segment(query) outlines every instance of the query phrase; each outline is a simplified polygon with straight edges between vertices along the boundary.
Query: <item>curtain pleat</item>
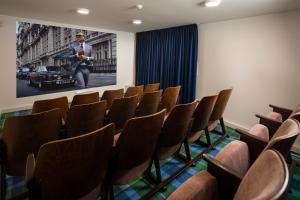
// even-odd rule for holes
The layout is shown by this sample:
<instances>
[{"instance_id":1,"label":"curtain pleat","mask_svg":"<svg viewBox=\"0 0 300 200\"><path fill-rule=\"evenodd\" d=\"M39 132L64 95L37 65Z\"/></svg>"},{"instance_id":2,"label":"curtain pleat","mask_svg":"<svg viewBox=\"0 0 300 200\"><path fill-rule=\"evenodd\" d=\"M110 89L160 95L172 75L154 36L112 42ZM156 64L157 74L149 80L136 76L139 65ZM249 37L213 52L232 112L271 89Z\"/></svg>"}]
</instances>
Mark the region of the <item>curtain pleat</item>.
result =
<instances>
[{"instance_id":1,"label":"curtain pleat","mask_svg":"<svg viewBox=\"0 0 300 200\"><path fill-rule=\"evenodd\" d=\"M173 86L180 85L182 86L179 101L181 103L186 103L194 101L195 97L197 64L198 50L198 29L196 24L172 28L136 33L136 85L160 82L162 89Z\"/></svg>"}]
</instances>

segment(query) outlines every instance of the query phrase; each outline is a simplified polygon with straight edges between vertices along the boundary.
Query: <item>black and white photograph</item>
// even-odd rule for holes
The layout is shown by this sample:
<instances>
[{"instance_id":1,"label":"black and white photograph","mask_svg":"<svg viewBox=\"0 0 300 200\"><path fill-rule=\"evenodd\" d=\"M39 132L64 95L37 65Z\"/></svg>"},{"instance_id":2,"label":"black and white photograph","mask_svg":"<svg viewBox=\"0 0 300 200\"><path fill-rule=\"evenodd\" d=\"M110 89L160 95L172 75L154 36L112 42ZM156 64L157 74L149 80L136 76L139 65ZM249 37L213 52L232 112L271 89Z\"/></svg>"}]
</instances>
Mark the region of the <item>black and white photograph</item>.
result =
<instances>
[{"instance_id":1,"label":"black and white photograph","mask_svg":"<svg viewBox=\"0 0 300 200\"><path fill-rule=\"evenodd\" d=\"M73 28L53 26L17 21L16 24L16 46L17 50L16 61L16 72L17 90L16 94L17 98L52 93L74 90L111 85L116 85L116 75L117 55L116 48L117 38L115 33L110 33L87 30Z\"/></svg>"}]
</instances>

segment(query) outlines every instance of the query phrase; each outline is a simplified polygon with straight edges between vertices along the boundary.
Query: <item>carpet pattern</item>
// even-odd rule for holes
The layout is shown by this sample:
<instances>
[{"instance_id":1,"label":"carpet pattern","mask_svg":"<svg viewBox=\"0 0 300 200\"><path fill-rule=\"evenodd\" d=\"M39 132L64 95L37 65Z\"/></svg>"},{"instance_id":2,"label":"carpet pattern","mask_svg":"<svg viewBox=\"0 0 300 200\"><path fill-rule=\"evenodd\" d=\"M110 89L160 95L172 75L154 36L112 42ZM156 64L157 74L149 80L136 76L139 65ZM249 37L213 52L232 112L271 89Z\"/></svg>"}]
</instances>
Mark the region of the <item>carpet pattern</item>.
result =
<instances>
[{"instance_id":1,"label":"carpet pattern","mask_svg":"<svg viewBox=\"0 0 300 200\"><path fill-rule=\"evenodd\" d=\"M114 186L115 199L125 200L126 199L138 199L153 189L154 187L145 177L141 177L134 181L129 184L120 186ZM159 192L152 196L151 199L160 200L166 199L174 190L189 178L197 173L202 170L206 170L207 164L204 160L201 159L197 161L196 166L190 167L186 170L169 184L167 186L167 190L164 192ZM9 198L26 191L27 190L25 184L24 177L15 177L7 176L7 198ZM181 167L185 164L180 160L175 157L170 158L170 159L160 162L161 168L161 173L164 180ZM294 155L293 157L298 163L294 176L293 176L291 192L288 198L290 200L300 200L300 158ZM239 138L238 134L231 128L227 127L226 129L230 137L222 139L215 147L215 149L208 152L211 156L215 156L225 145L234 140L238 140ZM31 112L30 110L22 111L2 114L0 118L0 128L4 128L3 127L4 122L7 117L12 116L25 115ZM202 152L205 148L199 145L195 144L191 144L190 147L192 157ZM213 132L210 135L213 144L220 136ZM203 134L202 134L201 141L207 142ZM180 152L185 155L183 148ZM154 167L154 166L152 166L152 171L154 175ZM216 130L220 129L219 125Z\"/></svg>"}]
</instances>

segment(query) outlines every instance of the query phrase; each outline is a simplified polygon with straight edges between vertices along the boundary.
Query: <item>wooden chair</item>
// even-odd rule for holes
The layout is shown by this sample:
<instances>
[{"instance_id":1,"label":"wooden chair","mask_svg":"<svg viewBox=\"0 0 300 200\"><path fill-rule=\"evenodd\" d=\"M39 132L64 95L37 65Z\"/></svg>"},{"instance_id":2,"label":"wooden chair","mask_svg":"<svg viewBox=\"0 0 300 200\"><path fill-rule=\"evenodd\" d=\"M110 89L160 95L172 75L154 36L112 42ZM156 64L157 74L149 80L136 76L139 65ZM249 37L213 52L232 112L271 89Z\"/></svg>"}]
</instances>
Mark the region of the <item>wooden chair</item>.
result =
<instances>
[{"instance_id":1,"label":"wooden chair","mask_svg":"<svg viewBox=\"0 0 300 200\"><path fill-rule=\"evenodd\" d=\"M50 142L42 146L39 151L37 157L32 154L29 155L27 159L26 172L26 180L29 191L30 198L35 199L51 200L56 199L97 199L105 184L105 179L108 169L108 164L112 151L114 124L110 124L102 128L87 134L62 140Z\"/></svg>"},{"instance_id":2,"label":"wooden chair","mask_svg":"<svg viewBox=\"0 0 300 200\"><path fill-rule=\"evenodd\" d=\"M114 99L118 99L123 97L124 93L124 89L119 89L115 90L108 90L104 91L102 96L101 99L102 100L106 100L107 106L106 110L110 110L112 104Z\"/></svg>"},{"instance_id":3,"label":"wooden chair","mask_svg":"<svg viewBox=\"0 0 300 200\"><path fill-rule=\"evenodd\" d=\"M154 158L154 162L156 170L156 182L158 183L162 182L162 177L161 177L159 160L164 160L170 157L179 151L182 144L188 141L184 140L188 131L188 130L192 116L196 106L197 102L196 101L188 104L183 104L177 105L173 108L168 116L165 121L160 134L155 153ZM152 177L151 173L149 177Z\"/></svg>"},{"instance_id":4,"label":"wooden chair","mask_svg":"<svg viewBox=\"0 0 300 200\"><path fill-rule=\"evenodd\" d=\"M246 200L259 199L263 200L276 199L286 199L287 195L289 179L289 171L284 159L280 153L274 150L267 150L258 158L238 184L238 187L231 196L224 196L220 190L219 182L220 182L219 176L215 176L215 171L202 171L190 178L174 191L168 198L168 200L186 200L191 199L204 200L209 199L214 200L223 199ZM231 180L227 179L227 186L232 184Z\"/></svg>"},{"instance_id":5,"label":"wooden chair","mask_svg":"<svg viewBox=\"0 0 300 200\"><path fill-rule=\"evenodd\" d=\"M138 85L140 86L136 86L128 87L124 95L124 97L128 97L138 95L138 99L140 102L141 97L143 94L144 85Z\"/></svg>"},{"instance_id":6,"label":"wooden chair","mask_svg":"<svg viewBox=\"0 0 300 200\"><path fill-rule=\"evenodd\" d=\"M55 98L53 99L39 100L34 102L32 110L32 114L51 110L57 108L59 108L62 116L63 122L65 122L67 117L68 109L68 99L65 95L64 97Z\"/></svg>"},{"instance_id":7,"label":"wooden chair","mask_svg":"<svg viewBox=\"0 0 300 200\"><path fill-rule=\"evenodd\" d=\"M138 117L128 120L123 130L119 135L118 139L116 142L116 149L115 153L111 167L110 184L110 196L112 200L114 198L113 189L112 185L119 185L126 184L135 179L144 173L150 165L152 161L153 156L160 132L163 122L165 114L165 110L160 111L160 112L142 117Z\"/></svg>"},{"instance_id":8,"label":"wooden chair","mask_svg":"<svg viewBox=\"0 0 300 200\"><path fill-rule=\"evenodd\" d=\"M76 136L91 132L96 130L102 127L105 118L106 110L106 101L101 101L95 103L76 105L72 106L69 111L68 116L66 123L66 132L67 136Z\"/></svg>"},{"instance_id":9,"label":"wooden chair","mask_svg":"<svg viewBox=\"0 0 300 200\"><path fill-rule=\"evenodd\" d=\"M3 132L0 135L0 153L1 175L1 199L5 199L5 192L6 190L5 185L5 181L6 174L12 176L25 176L26 159L28 154L32 153L36 156L41 145L50 141L57 140L59 136L61 125L61 114L59 109L54 109L52 110L38 113L24 116L18 116L10 117L5 120Z\"/></svg>"},{"instance_id":10,"label":"wooden chair","mask_svg":"<svg viewBox=\"0 0 300 200\"><path fill-rule=\"evenodd\" d=\"M213 95L211 96L207 96L202 98L200 102L198 104L193 114L193 116L191 124L191 128L187 134L186 139L187 140L184 144L187 151L186 154L186 158L188 161L191 160L189 146L189 144L193 143L197 141L199 144L203 145L201 141L200 140L201 134L203 130L205 131L206 141L207 139L207 144L203 144L206 146L210 146L211 144L208 128L209 119L215 104L216 100L218 96L217 95Z\"/></svg>"},{"instance_id":11,"label":"wooden chair","mask_svg":"<svg viewBox=\"0 0 300 200\"><path fill-rule=\"evenodd\" d=\"M138 101L138 97L136 94L135 96L127 97L116 99L114 100L110 110L109 111L106 117L106 123L115 123L117 132L118 131L124 128L124 126L127 120L128 120L133 117L134 117Z\"/></svg>"},{"instance_id":12,"label":"wooden chair","mask_svg":"<svg viewBox=\"0 0 300 200\"><path fill-rule=\"evenodd\" d=\"M153 114L157 112L158 110L159 105L162 92L163 91L156 91L154 92L147 92L143 94L140 102L136 110L135 116L143 116Z\"/></svg>"},{"instance_id":13,"label":"wooden chair","mask_svg":"<svg viewBox=\"0 0 300 200\"><path fill-rule=\"evenodd\" d=\"M214 130L218 123L219 120L222 130L222 135L226 135L226 131L224 123L223 116L226 106L231 95L233 89L231 87L230 89L226 89L219 92L218 97L215 104L209 121L208 130L210 131Z\"/></svg>"},{"instance_id":14,"label":"wooden chair","mask_svg":"<svg viewBox=\"0 0 300 200\"><path fill-rule=\"evenodd\" d=\"M93 93L79 94L74 96L71 103L71 107L76 105L87 104L92 103L99 102L99 92L91 92Z\"/></svg>"},{"instance_id":15,"label":"wooden chair","mask_svg":"<svg viewBox=\"0 0 300 200\"><path fill-rule=\"evenodd\" d=\"M164 107L167 111L167 114L171 111L174 106L176 105L180 90L181 86L177 86L175 87L169 87L164 90L162 96L160 107L160 109L164 109Z\"/></svg>"},{"instance_id":16,"label":"wooden chair","mask_svg":"<svg viewBox=\"0 0 300 200\"><path fill-rule=\"evenodd\" d=\"M147 84L144 89L144 93L150 92L154 92L158 90L159 90L160 86L160 83L154 83L150 84Z\"/></svg>"}]
</instances>

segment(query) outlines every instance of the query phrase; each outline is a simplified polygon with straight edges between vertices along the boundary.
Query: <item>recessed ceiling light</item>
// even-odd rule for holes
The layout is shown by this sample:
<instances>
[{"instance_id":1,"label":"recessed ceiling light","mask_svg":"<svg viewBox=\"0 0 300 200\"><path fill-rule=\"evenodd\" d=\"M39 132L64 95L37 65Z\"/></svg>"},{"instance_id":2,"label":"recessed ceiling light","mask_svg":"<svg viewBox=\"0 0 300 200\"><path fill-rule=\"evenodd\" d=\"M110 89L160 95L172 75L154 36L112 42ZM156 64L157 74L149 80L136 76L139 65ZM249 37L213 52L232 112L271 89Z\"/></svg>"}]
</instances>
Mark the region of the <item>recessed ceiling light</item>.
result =
<instances>
[{"instance_id":1,"label":"recessed ceiling light","mask_svg":"<svg viewBox=\"0 0 300 200\"><path fill-rule=\"evenodd\" d=\"M142 20L136 19L132 21L133 24L138 25L142 24Z\"/></svg>"},{"instance_id":2,"label":"recessed ceiling light","mask_svg":"<svg viewBox=\"0 0 300 200\"><path fill-rule=\"evenodd\" d=\"M85 15L89 14L89 9L83 8L79 8L78 10L77 8L77 13Z\"/></svg>"},{"instance_id":3,"label":"recessed ceiling light","mask_svg":"<svg viewBox=\"0 0 300 200\"><path fill-rule=\"evenodd\" d=\"M222 0L206 0L205 2L205 6L208 7L215 7L220 5L221 1Z\"/></svg>"},{"instance_id":4,"label":"recessed ceiling light","mask_svg":"<svg viewBox=\"0 0 300 200\"><path fill-rule=\"evenodd\" d=\"M137 6L136 4L136 8L140 10L143 9L143 5L142 4L138 4Z\"/></svg>"}]
</instances>

